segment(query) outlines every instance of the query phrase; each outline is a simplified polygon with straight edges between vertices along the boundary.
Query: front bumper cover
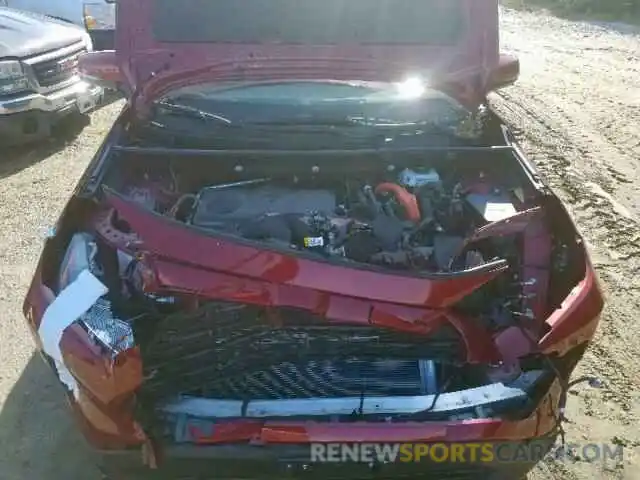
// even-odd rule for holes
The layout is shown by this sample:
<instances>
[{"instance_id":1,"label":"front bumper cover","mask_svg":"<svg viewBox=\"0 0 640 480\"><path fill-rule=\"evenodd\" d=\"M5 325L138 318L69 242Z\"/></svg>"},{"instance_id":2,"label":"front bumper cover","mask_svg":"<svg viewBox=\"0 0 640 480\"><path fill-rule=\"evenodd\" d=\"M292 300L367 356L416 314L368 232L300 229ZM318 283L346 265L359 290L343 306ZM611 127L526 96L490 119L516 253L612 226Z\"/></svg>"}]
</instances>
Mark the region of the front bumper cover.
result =
<instances>
[{"instance_id":1,"label":"front bumper cover","mask_svg":"<svg viewBox=\"0 0 640 480\"><path fill-rule=\"evenodd\" d=\"M0 99L0 115L8 115L36 110L43 112L57 112L68 108L77 104L79 111L89 111L95 104L91 105L102 96L102 89L83 81L77 81L60 89L46 93L30 93L12 98L8 99Z\"/></svg>"},{"instance_id":2,"label":"front bumper cover","mask_svg":"<svg viewBox=\"0 0 640 480\"><path fill-rule=\"evenodd\" d=\"M302 478L340 479L391 478L428 478L506 480L516 480L524 476L554 447L556 436L547 436L526 441L507 441L489 443L494 454L492 460L484 461L457 460L377 463L373 464L351 462L329 463L315 463L310 461L310 447L306 445L283 445L266 447L245 445L196 446L174 446L165 450L161 470L151 470L141 465L141 455L139 451L98 452L101 470L110 478L127 479L188 478L192 479L257 478L263 479Z\"/></svg>"},{"instance_id":3,"label":"front bumper cover","mask_svg":"<svg viewBox=\"0 0 640 480\"><path fill-rule=\"evenodd\" d=\"M21 143L31 140L50 136L51 128L63 118L74 113L86 113L94 109L102 103L103 91L101 87L91 85L83 81L78 81L61 89L47 93L31 93L13 98L0 100L0 136L11 143Z\"/></svg>"}]
</instances>

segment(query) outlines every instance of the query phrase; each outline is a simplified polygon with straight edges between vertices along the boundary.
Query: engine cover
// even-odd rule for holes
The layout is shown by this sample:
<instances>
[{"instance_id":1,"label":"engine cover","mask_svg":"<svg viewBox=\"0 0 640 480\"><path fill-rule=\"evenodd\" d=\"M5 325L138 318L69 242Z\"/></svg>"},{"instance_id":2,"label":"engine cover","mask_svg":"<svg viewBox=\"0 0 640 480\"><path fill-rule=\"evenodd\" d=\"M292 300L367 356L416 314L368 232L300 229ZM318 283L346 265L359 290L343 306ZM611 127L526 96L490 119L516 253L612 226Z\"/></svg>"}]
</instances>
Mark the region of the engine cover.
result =
<instances>
[{"instance_id":1,"label":"engine cover","mask_svg":"<svg viewBox=\"0 0 640 480\"><path fill-rule=\"evenodd\" d=\"M223 189L207 188L202 190L191 221L194 225L204 227L218 225L222 222L247 220L261 217L265 215L290 214L304 215L314 211L323 212L329 214L335 211L337 203L335 194L329 190L315 189L290 189L273 186L263 186L265 187L235 189L231 188Z\"/></svg>"}]
</instances>

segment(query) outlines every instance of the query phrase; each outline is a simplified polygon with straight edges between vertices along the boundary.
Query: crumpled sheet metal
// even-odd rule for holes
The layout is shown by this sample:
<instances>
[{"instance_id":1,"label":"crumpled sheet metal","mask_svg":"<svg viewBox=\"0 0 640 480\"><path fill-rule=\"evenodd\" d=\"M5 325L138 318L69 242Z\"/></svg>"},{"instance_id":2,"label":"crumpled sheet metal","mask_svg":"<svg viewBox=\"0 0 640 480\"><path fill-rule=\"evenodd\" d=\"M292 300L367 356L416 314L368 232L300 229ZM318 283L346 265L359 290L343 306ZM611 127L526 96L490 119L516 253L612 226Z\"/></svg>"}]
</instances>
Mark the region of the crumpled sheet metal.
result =
<instances>
[{"instance_id":1,"label":"crumpled sheet metal","mask_svg":"<svg viewBox=\"0 0 640 480\"><path fill-rule=\"evenodd\" d=\"M60 348L60 343L64 331L91 308L100 297L107 293L107 287L87 269L82 271L75 280L66 286L44 312L38 331L41 338L44 352L52 359L61 381L71 391L77 395L77 385L73 377L64 363L63 357Z\"/></svg>"},{"instance_id":2,"label":"crumpled sheet metal","mask_svg":"<svg viewBox=\"0 0 640 480\"><path fill-rule=\"evenodd\" d=\"M77 384L64 362L60 346L63 333L69 326L75 323L81 323L93 338L110 351L113 358L119 353L134 346L134 338L131 326L124 321L114 318L108 301L104 297L108 292L108 288L94 275L86 268L79 274L75 280L65 287L45 311L38 331L45 352L53 361L61 382L77 397Z\"/></svg>"},{"instance_id":3,"label":"crumpled sheet metal","mask_svg":"<svg viewBox=\"0 0 640 480\"><path fill-rule=\"evenodd\" d=\"M131 326L126 322L116 318L113 315L110 302L104 298L99 298L94 304L86 313L82 315L78 321L83 323L90 334L104 346L112 351L113 356L133 347L135 343Z\"/></svg>"}]
</instances>

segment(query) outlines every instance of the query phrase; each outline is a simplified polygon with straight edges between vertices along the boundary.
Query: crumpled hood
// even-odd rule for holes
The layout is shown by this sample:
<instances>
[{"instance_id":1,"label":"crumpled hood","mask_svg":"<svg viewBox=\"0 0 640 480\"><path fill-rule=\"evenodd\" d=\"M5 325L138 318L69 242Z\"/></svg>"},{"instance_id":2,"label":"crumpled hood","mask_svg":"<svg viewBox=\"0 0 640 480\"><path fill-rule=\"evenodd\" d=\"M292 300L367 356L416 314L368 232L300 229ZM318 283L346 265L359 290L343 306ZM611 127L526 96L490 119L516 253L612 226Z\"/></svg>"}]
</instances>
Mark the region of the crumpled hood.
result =
<instances>
[{"instance_id":1,"label":"crumpled hood","mask_svg":"<svg viewBox=\"0 0 640 480\"><path fill-rule=\"evenodd\" d=\"M33 13L0 7L0 57L22 58L49 51L84 40L85 31L79 27Z\"/></svg>"},{"instance_id":2,"label":"crumpled hood","mask_svg":"<svg viewBox=\"0 0 640 480\"><path fill-rule=\"evenodd\" d=\"M244 80L298 79L384 81L400 81L410 76L420 76L432 85L453 84L481 101L492 69L499 63L498 0L350 0L332 0L327 4L319 1L267 0L239 0L231 3L224 0L118 0L116 54L121 71L136 101L142 105L172 89L204 82Z\"/></svg>"},{"instance_id":3,"label":"crumpled hood","mask_svg":"<svg viewBox=\"0 0 640 480\"><path fill-rule=\"evenodd\" d=\"M498 260L460 272L449 274L434 274L431 278L396 275L335 265L242 244L232 240L204 235L198 231L184 226L144 209L107 187L103 187L107 201L139 236L145 250L161 262L168 262L166 272L190 265L201 271L207 272L207 289L196 288L202 293L216 290L214 277L225 278L246 290L245 301L253 294L266 295L275 287L279 292L276 296L281 299L286 296L305 296L305 291L323 292L371 301L387 302L409 306L438 309L450 306L493 279L507 268L505 260ZM189 289L179 285L172 285L172 274L157 274L162 287L170 291L184 291ZM184 277L197 282L195 270ZM189 244L188 250L182 247Z\"/></svg>"}]
</instances>

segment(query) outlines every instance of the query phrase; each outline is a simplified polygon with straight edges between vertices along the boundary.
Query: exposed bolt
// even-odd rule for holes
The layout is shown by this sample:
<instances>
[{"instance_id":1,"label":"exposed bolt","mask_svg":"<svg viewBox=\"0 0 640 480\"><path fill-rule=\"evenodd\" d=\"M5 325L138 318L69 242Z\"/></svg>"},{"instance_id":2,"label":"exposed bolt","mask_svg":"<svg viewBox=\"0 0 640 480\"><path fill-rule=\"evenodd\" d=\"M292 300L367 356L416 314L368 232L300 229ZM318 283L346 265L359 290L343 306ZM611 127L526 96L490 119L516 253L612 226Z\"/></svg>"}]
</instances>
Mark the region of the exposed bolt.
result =
<instances>
[{"instance_id":1,"label":"exposed bolt","mask_svg":"<svg viewBox=\"0 0 640 480\"><path fill-rule=\"evenodd\" d=\"M537 295L536 293L532 293L530 294L522 294L517 296L518 299L524 300L533 299L537 297Z\"/></svg>"},{"instance_id":2,"label":"exposed bolt","mask_svg":"<svg viewBox=\"0 0 640 480\"><path fill-rule=\"evenodd\" d=\"M524 312L511 312L514 316L527 318L528 319L533 319L536 317L531 309L528 309Z\"/></svg>"}]
</instances>

